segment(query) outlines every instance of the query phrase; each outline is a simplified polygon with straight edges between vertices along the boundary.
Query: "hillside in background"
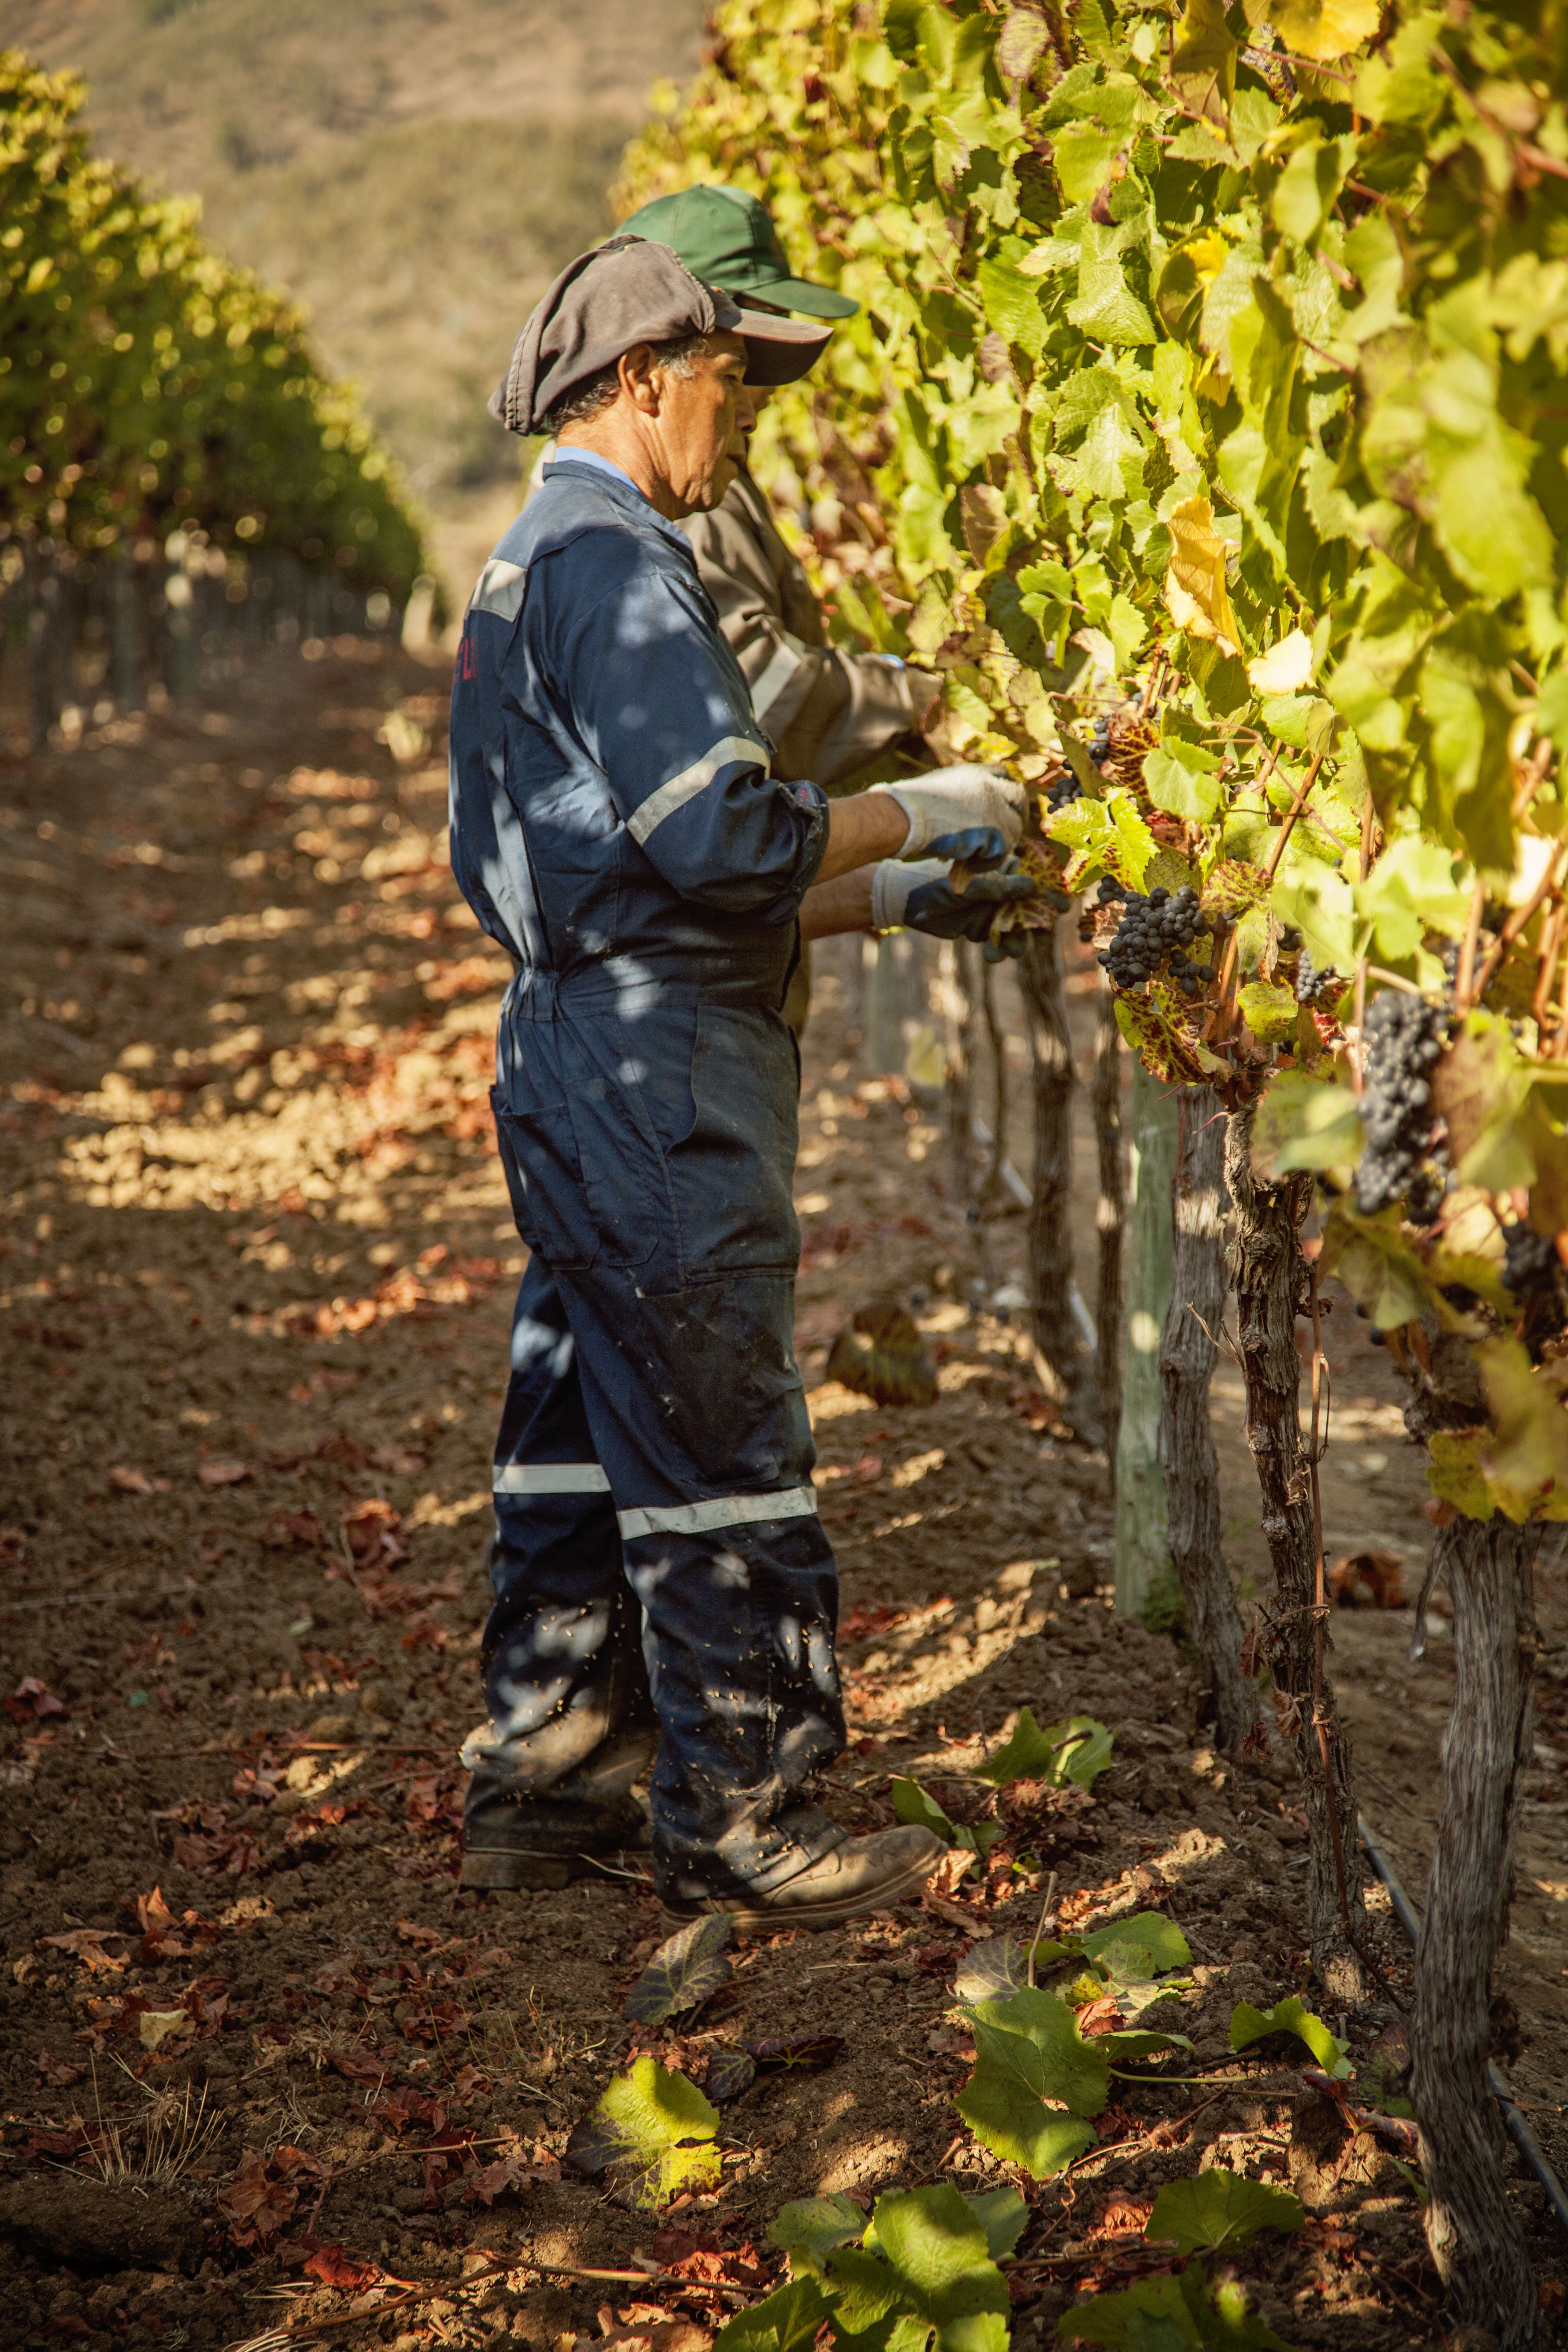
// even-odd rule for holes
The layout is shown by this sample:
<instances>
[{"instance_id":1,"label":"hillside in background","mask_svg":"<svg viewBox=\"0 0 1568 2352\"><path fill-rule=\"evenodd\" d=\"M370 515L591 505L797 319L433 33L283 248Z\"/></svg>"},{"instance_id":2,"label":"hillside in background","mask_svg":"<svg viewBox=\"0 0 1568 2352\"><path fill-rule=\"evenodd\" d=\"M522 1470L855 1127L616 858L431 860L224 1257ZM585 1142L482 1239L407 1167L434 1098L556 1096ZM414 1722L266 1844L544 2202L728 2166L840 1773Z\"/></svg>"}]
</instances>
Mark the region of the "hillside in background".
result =
<instances>
[{"instance_id":1,"label":"hillside in background","mask_svg":"<svg viewBox=\"0 0 1568 2352\"><path fill-rule=\"evenodd\" d=\"M651 83L690 71L699 55L703 0L597 0L566 14L534 0L0 0L0 43L88 78L89 119L97 149L169 190L200 195L211 243L310 305L324 364L362 382L367 406L435 522L434 543L457 590L516 477L517 447L484 413L521 321L558 266L611 226L605 192L623 142L643 117Z\"/></svg>"}]
</instances>

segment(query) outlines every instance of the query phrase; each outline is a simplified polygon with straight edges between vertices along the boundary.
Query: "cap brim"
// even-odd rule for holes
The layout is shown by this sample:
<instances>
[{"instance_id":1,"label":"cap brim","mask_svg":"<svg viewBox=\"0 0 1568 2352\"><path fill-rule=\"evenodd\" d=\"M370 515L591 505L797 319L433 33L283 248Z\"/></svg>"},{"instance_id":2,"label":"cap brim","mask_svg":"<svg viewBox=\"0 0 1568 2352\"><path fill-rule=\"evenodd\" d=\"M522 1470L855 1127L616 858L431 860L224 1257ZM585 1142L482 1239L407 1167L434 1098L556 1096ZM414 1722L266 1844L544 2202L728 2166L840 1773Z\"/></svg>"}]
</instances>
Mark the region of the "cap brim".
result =
<instances>
[{"instance_id":1,"label":"cap brim","mask_svg":"<svg viewBox=\"0 0 1568 2352\"><path fill-rule=\"evenodd\" d=\"M861 306L857 300L826 287L787 276L768 283L752 283L745 291L783 310L802 313L810 318L839 320L857 314Z\"/></svg>"},{"instance_id":2,"label":"cap brim","mask_svg":"<svg viewBox=\"0 0 1568 2352\"><path fill-rule=\"evenodd\" d=\"M742 336L747 351L746 382L760 388L775 388L796 381L808 372L829 339L831 329L799 320L742 310L731 331Z\"/></svg>"}]
</instances>

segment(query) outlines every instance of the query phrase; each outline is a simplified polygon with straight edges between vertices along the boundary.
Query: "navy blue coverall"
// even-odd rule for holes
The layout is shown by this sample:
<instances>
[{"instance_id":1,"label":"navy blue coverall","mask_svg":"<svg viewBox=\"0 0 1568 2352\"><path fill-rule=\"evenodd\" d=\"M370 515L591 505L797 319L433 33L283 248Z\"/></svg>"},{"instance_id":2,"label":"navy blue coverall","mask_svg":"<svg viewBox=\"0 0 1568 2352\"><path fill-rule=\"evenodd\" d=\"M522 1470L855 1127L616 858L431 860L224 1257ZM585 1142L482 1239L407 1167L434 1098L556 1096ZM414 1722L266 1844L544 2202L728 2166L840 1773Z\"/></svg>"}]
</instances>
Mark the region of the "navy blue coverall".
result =
<instances>
[{"instance_id":1,"label":"navy blue coverall","mask_svg":"<svg viewBox=\"0 0 1568 2352\"><path fill-rule=\"evenodd\" d=\"M811 1485L815 1455L792 1338L799 1233L792 1204L799 1065L780 1006L798 951L796 910L826 852L828 804L816 786L772 780L769 748L686 541L617 470L563 453L485 569L465 622L450 713L453 871L481 925L518 962L500 1021L494 1113L519 1231L531 1254L514 1312L511 1375L493 1469L497 1530L483 1659L490 1727L469 1740L464 1759L523 1798L544 1797L623 1724L646 1677L661 1731L652 1791L656 1873L667 1895L765 1894L829 1851L843 1832L797 1792L845 1744L834 1646L837 1579Z\"/></svg>"}]
</instances>

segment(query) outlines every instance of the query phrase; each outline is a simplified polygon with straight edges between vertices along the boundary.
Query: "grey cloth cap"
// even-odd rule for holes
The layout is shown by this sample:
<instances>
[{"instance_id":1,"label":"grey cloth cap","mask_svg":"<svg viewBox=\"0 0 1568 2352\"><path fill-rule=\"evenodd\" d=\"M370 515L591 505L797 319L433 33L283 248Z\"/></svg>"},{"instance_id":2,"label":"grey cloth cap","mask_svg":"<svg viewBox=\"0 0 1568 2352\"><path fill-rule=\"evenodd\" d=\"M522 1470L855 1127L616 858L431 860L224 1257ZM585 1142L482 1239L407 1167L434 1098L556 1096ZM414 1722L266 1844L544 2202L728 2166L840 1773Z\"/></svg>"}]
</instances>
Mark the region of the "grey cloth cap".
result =
<instances>
[{"instance_id":1,"label":"grey cloth cap","mask_svg":"<svg viewBox=\"0 0 1568 2352\"><path fill-rule=\"evenodd\" d=\"M696 279L668 247L639 237L619 235L568 264L533 310L516 342L506 375L489 403L489 413L514 433L529 436L547 430L551 410L573 391L640 342L660 343L693 335L734 331L745 338L748 382L762 387L787 383L805 374L826 341L829 330L781 316L742 310L725 292Z\"/></svg>"}]
</instances>

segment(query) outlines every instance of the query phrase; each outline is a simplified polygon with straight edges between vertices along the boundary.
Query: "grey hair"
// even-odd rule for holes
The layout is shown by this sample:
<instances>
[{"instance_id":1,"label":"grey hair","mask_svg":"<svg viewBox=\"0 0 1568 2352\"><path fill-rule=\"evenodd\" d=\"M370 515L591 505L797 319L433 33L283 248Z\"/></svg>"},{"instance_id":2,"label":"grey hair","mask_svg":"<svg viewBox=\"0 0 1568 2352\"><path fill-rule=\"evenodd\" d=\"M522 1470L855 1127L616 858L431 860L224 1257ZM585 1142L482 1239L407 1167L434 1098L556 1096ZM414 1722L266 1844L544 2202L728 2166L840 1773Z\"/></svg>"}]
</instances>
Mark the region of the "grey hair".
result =
<instances>
[{"instance_id":1,"label":"grey hair","mask_svg":"<svg viewBox=\"0 0 1568 2352\"><path fill-rule=\"evenodd\" d=\"M619 391L618 362L601 369L574 387L550 411L547 421L550 431L557 435L567 424L586 423L598 416L612 404ZM699 332L652 345L656 370L679 380L689 380L695 372L694 362L710 351L712 338L707 334Z\"/></svg>"}]
</instances>

